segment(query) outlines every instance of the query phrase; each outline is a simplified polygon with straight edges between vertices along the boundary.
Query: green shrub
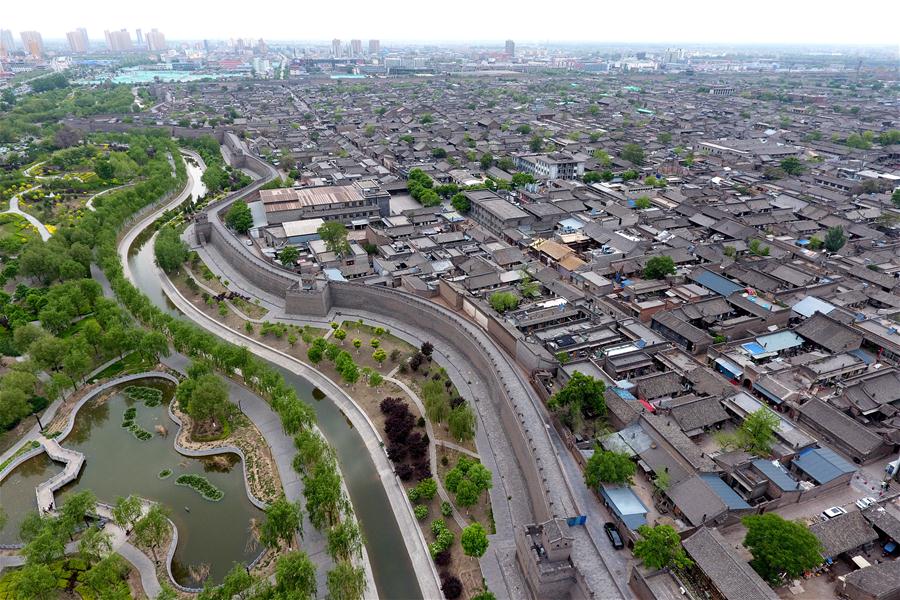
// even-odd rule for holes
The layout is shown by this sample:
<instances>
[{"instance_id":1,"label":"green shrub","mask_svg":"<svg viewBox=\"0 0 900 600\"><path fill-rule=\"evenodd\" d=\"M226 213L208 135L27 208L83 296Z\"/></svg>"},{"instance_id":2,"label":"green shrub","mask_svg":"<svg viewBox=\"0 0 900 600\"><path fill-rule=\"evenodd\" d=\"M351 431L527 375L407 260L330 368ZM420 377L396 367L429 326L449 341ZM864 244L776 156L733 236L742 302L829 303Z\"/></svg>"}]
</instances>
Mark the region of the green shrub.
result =
<instances>
[{"instance_id":1,"label":"green shrub","mask_svg":"<svg viewBox=\"0 0 900 600\"><path fill-rule=\"evenodd\" d=\"M176 485L189 487L201 495L205 499L211 501L219 501L224 497L224 493L213 485L204 477L193 474L182 474L176 480Z\"/></svg>"}]
</instances>

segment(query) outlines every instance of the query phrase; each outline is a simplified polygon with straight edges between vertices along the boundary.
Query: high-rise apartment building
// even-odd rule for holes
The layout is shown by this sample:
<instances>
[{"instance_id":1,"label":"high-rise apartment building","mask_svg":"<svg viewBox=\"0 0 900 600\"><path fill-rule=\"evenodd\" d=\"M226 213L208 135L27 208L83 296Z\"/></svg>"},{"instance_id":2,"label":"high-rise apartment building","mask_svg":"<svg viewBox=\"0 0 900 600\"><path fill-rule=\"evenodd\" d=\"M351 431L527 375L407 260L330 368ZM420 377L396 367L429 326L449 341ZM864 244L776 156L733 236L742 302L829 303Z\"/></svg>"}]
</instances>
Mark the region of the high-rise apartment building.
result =
<instances>
[{"instance_id":1,"label":"high-rise apartment building","mask_svg":"<svg viewBox=\"0 0 900 600\"><path fill-rule=\"evenodd\" d=\"M87 34L86 29L82 28L77 29L67 33L67 38L70 48L73 53L84 53L88 51L89 41Z\"/></svg>"},{"instance_id":2,"label":"high-rise apartment building","mask_svg":"<svg viewBox=\"0 0 900 600\"><path fill-rule=\"evenodd\" d=\"M16 49L13 35L11 30L5 29L0 29L0 56L6 56Z\"/></svg>"},{"instance_id":3,"label":"high-rise apartment building","mask_svg":"<svg viewBox=\"0 0 900 600\"><path fill-rule=\"evenodd\" d=\"M340 39L333 39L332 44L332 57L337 58L341 58L341 52L342 48Z\"/></svg>"},{"instance_id":4,"label":"high-rise apartment building","mask_svg":"<svg viewBox=\"0 0 900 600\"><path fill-rule=\"evenodd\" d=\"M163 51L167 48L164 34L155 28L154 28L149 32L148 32L146 37L147 41L147 45L150 51L159 52Z\"/></svg>"},{"instance_id":5,"label":"high-rise apartment building","mask_svg":"<svg viewBox=\"0 0 900 600\"><path fill-rule=\"evenodd\" d=\"M514 58L515 54L515 42L512 40L506 40L505 45L505 54L510 58Z\"/></svg>"},{"instance_id":6,"label":"high-rise apartment building","mask_svg":"<svg viewBox=\"0 0 900 600\"><path fill-rule=\"evenodd\" d=\"M361 40L357 39L353 39L351 42L351 51L350 56L356 58L362 56L362 44Z\"/></svg>"},{"instance_id":7,"label":"high-rise apartment building","mask_svg":"<svg viewBox=\"0 0 900 600\"><path fill-rule=\"evenodd\" d=\"M34 58L38 58L42 57L44 51L42 38L40 33L36 31L27 31L19 33L20 35L25 51Z\"/></svg>"},{"instance_id":8,"label":"high-rise apartment building","mask_svg":"<svg viewBox=\"0 0 900 600\"><path fill-rule=\"evenodd\" d=\"M133 48L132 40L130 35L126 29L122 29L118 31L105 31L105 36L109 49L114 52L122 52L131 51Z\"/></svg>"},{"instance_id":9,"label":"high-rise apartment building","mask_svg":"<svg viewBox=\"0 0 900 600\"><path fill-rule=\"evenodd\" d=\"M376 39L370 39L369 42L369 56L378 56L380 53L380 41Z\"/></svg>"},{"instance_id":10,"label":"high-rise apartment building","mask_svg":"<svg viewBox=\"0 0 900 600\"><path fill-rule=\"evenodd\" d=\"M136 33L135 37L136 39L136 43L139 47L144 45L144 39L143 35L142 30L143 29L140 28L136 29Z\"/></svg>"}]
</instances>

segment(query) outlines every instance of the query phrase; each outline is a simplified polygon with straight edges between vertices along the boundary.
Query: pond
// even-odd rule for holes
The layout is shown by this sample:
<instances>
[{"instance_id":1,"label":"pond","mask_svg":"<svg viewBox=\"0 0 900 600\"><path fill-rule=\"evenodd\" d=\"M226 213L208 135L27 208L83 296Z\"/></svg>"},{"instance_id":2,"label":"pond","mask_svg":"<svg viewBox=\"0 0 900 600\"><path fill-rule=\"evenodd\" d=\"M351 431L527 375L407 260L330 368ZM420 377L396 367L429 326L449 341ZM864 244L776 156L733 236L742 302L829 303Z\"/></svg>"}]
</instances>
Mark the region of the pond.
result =
<instances>
[{"instance_id":1,"label":"pond","mask_svg":"<svg viewBox=\"0 0 900 600\"><path fill-rule=\"evenodd\" d=\"M262 519L263 513L250 503L246 495L241 464L235 455L220 455L229 459L217 461L184 457L173 448L177 427L166 414L166 407L174 392L174 385L162 380L140 380L140 385L163 390L163 404L151 408L130 399L119 389L104 400L92 400L79 411L72 431L60 444L85 454L86 460L79 478L58 492L57 501L60 505L70 493L91 489L100 501L112 504L118 496L133 494L166 505L178 530L179 540L173 563L173 573L179 583L191 586L197 583L188 572L189 567L205 563L209 565L211 579L218 583L236 562L247 563L261 551L247 546L251 519ZM221 501L209 502L192 489L175 485L175 479L182 474L197 474L205 477L225 494ZM128 429L122 427L123 415L130 406L136 409L135 423L147 432L154 432L156 426L163 426L169 431L166 438L157 433L145 441L138 440ZM166 468L173 472L168 478L160 479L159 475Z\"/></svg>"},{"instance_id":2,"label":"pond","mask_svg":"<svg viewBox=\"0 0 900 600\"><path fill-rule=\"evenodd\" d=\"M0 530L0 544L13 544L20 543L18 535L21 524L29 513L37 511L37 503L35 491L36 486L54 476L63 470L62 465L51 460L44 452L23 463L0 483L0 503L7 517L6 525Z\"/></svg>"}]
</instances>

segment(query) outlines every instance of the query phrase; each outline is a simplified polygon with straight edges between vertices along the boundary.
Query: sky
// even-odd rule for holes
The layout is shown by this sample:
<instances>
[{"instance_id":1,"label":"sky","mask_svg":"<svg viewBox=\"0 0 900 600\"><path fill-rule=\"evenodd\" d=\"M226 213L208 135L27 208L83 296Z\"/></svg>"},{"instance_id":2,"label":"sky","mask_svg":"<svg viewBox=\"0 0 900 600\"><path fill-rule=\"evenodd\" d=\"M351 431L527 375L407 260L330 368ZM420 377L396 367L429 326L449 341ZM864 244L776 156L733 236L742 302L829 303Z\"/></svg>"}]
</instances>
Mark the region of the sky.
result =
<instances>
[{"instance_id":1,"label":"sky","mask_svg":"<svg viewBox=\"0 0 900 600\"><path fill-rule=\"evenodd\" d=\"M522 44L533 42L776 44L857 45L900 45L900 3L895 0L645 0L635 1L571 0L559 2L524 0L499 2L495 0L451 0L441 2L414 0L268 0L246 3L235 0L81 0L47 0L41 1L5 0L0 16L0 28L20 31L37 29L47 39L64 38L65 32L84 26L92 40L102 40L104 29L158 28L170 40L261 38L269 40L325 41L375 38L387 42L495 42L512 39Z\"/></svg>"}]
</instances>

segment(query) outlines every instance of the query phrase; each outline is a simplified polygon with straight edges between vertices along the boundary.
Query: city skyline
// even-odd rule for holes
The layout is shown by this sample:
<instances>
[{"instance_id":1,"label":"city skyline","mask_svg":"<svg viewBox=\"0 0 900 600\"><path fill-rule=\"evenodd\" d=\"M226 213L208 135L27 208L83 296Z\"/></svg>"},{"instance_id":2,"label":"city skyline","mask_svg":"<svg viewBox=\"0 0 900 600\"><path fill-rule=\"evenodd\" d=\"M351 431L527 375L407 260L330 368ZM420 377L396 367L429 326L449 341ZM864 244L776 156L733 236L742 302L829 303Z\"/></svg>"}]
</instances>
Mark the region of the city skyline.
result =
<instances>
[{"instance_id":1,"label":"city skyline","mask_svg":"<svg viewBox=\"0 0 900 600\"><path fill-rule=\"evenodd\" d=\"M409 1L398 2L390 11L352 0L346 9L354 18L335 25L327 34L318 24L328 17L328 6L308 6L302 22L272 20L268 15L290 9L289 3L278 0L271 4L272 11L223 15L211 14L206 6L177 4L171 0L162 0L152 6L121 6L108 0L88 1L91 17L86 20L85 5L62 5L52 11L38 13L28 5L14 4L6 9L1 27L17 31L39 30L46 40L66 40L66 33L90 21L89 33L126 28L160 29L172 40L259 38L282 41L327 41L333 37L350 40L376 38L385 42L428 43L496 43L502 46L505 39L513 39L520 43L681 43L739 45L747 44L848 45L895 45L898 39L892 26L899 12L875 0L861 0L852 12L840 11L836 3L818 4L814 12L807 5L778 3L773 0L763 0L741 15L739 28L722 16L722 4L702 0L686 10L655 0L646 3L639 16L627 6L593 6L579 10L577 19L571 13L547 15L542 5L531 0L521 3L520 12L541 17L513 22L503 8L464 0L457 9L441 16L441 27L436 36L410 16L415 8ZM876 12L884 15L884 19L871 19Z\"/></svg>"}]
</instances>

